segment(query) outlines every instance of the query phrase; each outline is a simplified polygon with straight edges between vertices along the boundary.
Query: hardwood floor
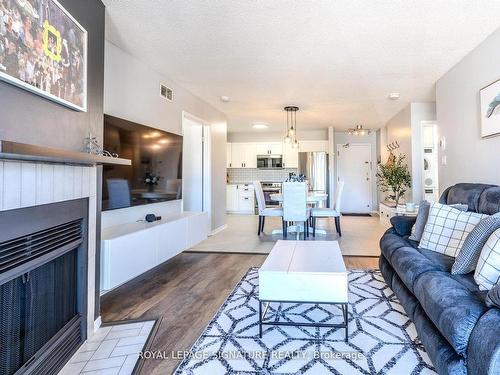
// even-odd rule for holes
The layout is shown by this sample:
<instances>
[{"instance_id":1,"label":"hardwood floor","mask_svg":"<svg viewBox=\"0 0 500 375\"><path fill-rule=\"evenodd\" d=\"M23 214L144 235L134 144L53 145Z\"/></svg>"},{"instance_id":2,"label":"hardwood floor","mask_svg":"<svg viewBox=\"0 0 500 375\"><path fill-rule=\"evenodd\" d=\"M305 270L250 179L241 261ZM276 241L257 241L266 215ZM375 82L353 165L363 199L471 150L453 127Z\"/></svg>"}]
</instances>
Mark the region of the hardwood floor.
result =
<instances>
[{"instance_id":1,"label":"hardwood floor","mask_svg":"<svg viewBox=\"0 0 500 375\"><path fill-rule=\"evenodd\" d=\"M267 255L195 252L185 252L180 255L107 294L101 300L101 310L103 322L142 318L162 318L161 324L153 341L151 350L162 351L169 355L173 351L189 350L192 345L238 282L250 267L261 266ZM158 374L170 374L177 366L180 360L170 359L150 359L145 361L141 371L141 375ZM344 257L347 268L378 268L378 258L371 257Z\"/></svg>"}]
</instances>

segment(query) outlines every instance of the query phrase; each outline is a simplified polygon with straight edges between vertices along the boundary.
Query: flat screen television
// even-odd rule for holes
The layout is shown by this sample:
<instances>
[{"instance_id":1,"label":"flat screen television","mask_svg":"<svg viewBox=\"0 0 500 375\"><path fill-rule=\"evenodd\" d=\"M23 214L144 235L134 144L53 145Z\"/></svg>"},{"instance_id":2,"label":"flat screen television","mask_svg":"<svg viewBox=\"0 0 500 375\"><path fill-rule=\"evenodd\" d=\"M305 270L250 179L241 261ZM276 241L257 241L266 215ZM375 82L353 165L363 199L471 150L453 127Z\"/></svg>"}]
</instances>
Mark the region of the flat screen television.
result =
<instances>
[{"instance_id":1,"label":"flat screen television","mask_svg":"<svg viewBox=\"0 0 500 375\"><path fill-rule=\"evenodd\" d=\"M102 209L107 210L180 199L182 198L182 162L183 140L182 136L146 126L112 116L104 115L104 149L121 157L132 160L132 166L112 165L103 165Z\"/></svg>"}]
</instances>

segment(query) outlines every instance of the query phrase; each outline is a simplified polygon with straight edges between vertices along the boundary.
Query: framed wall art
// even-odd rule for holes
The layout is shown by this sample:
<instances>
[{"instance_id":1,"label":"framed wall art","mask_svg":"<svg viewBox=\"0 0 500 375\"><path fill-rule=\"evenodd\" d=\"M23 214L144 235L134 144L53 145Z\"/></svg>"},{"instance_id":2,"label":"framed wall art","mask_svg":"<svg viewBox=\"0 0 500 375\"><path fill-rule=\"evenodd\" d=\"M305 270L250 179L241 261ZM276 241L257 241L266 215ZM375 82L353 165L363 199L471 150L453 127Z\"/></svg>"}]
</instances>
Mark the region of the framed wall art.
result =
<instances>
[{"instance_id":1,"label":"framed wall art","mask_svg":"<svg viewBox=\"0 0 500 375\"><path fill-rule=\"evenodd\" d=\"M482 138L496 135L500 135L500 80L498 80L480 90L481 134Z\"/></svg>"},{"instance_id":2,"label":"framed wall art","mask_svg":"<svg viewBox=\"0 0 500 375\"><path fill-rule=\"evenodd\" d=\"M55 0L0 0L0 79L66 106L79 111L87 111L87 31Z\"/></svg>"}]
</instances>

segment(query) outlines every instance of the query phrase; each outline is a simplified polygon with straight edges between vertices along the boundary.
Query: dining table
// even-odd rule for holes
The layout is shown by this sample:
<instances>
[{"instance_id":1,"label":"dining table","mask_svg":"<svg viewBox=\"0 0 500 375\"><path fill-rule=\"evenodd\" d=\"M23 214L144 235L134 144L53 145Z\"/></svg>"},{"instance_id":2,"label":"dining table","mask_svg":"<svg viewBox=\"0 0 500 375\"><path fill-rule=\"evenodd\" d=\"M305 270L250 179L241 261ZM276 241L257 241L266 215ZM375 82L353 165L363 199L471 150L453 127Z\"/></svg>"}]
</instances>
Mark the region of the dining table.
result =
<instances>
[{"instance_id":1,"label":"dining table","mask_svg":"<svg viewBox=\"0 0 500 375\"><path fill-rule=\"evenodd\" d=\"M328 199L328 193L312 192L308 192L306 200L307 203L313 205L318 205ZM292 225L287 228L287 232L294 232L298 234L304 231L304 225ZM270 195L270 199L279 202L282 206L283 202L283 193L274 193ZM271 234L282 234L284 230L280 229L274 229ZM326 234L326 230L316 228L316 234ZM312 227L310 227L310 233L313 231Z\"/></svg>"}]
</instances>

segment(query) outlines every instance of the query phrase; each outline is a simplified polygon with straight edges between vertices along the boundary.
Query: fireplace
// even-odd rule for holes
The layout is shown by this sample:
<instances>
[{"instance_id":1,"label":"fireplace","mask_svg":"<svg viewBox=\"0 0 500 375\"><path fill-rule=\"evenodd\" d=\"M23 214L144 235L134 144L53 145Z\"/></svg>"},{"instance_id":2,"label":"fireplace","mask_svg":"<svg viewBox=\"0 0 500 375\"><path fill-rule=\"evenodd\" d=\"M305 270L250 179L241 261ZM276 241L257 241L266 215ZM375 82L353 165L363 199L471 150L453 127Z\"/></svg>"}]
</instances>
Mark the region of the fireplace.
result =
<instances>
[{"instance_id":1,"label":"fireplace","mask_svg":"<svg viewBox=\"0 0 500 375\"><path fill-rule=\"evenodd\" d=\"M0 212L0 374L57 374L86 338L87 332L87 243L88 198Z\"/></svg>"}]
</instances>

